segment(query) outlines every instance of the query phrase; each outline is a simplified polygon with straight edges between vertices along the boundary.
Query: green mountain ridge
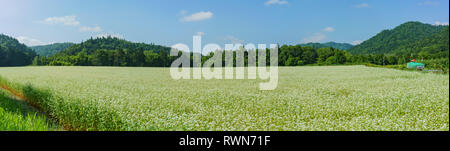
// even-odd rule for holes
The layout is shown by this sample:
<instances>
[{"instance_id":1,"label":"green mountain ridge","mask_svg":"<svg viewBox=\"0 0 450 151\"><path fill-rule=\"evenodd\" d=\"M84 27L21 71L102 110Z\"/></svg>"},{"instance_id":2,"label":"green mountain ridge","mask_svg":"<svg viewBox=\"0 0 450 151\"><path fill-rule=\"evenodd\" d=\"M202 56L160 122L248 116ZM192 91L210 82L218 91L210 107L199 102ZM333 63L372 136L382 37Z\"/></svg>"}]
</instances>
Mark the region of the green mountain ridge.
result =
<instances>
[{"instance_id":1,"label":"green mountain ridge","mask_svg":"<svg viewBox=\"0 0 450 151\"><path fill-rule=\"evenodd\" d=\"M313 43L299 44L302 46L309 46L315 48L328 48L330 47L343 50L347 50L353 47L353 45L346 43L326 42L328 43Z\"/></svg>"},{"instance_id":2,"label":"green mountain ridge","mask_svg":"<svg viewBox=\"0 0 450 151\"><path fill-rule=\"evenodd\" d=\"M64 55L76 55L81 52L83 52L89 55L94 53L98 50L119 50L119 49L132 51L136 51L140 49L147 50L151 50L152 52L159 53L159 51L164 51L169 52L171 48L159 45L142 43L136 43L114 37L101 37L99 38L92 39L94 38L92 38L86 41L82 42L78 44L75 44L60 52L55 54L55 55L59 56Z\"/></svg>"},{"instance_id":3,"label":"green mountain ridge","mask_svg":"<svg viewBox=\"0 0 450 151\"><path fill-rule=\"evenodd\" d=\"M379 65L388 64L394 65L399 64L403 64L412 59L418 59L426 61L430 65L441 65L448 68L449 46L449 26L437 26L415 22L407 22L396 27L390 30L384 30L375 36L357 46L353 46L346 43L326 42L328 43L311 43L288 46L284 45L280 47L280 65L294 66L299 65L317 64L321 65L334 64L356 64L371 63ZM169 56L170 47L152 44L130 42L126 40L113 37L109 37L91 38L83 42L77 44L69 43L60 43L42 46L28 47L12 37L0 34L0 66L23 66L32 64L35 65L54 65L95 66L138 66L161 67L168 67L178 57L173 57ZM206 59L212 56L204 56Z\"/></svg>"},{"instance_id":4,"label":"green mountain ridge","mask_svg":"<svg viewBox=\"0 0 450 151\"><path fill-rule=\"evenodd\" d=\"M442 32L446 27L448 31L448 26L437 26L423 23L419 22L408 22L398 26L391 30L384 30L375 36L352 48L347 51L353 54L396 54L415 53L419 53L424 47L431 46L432 43L428 44L424 43L420 44L422 48L414 47L410 47L414 45L419 46L415 44L430 38L436 34L447 34L447 38L448 36L448 32ZM440 39L440 41L448 41L448 38L446 39ZM448 50L448 42L447 44L447 52Z\"/></svg>"},{"instance_id":5,"label":"green mountain ridge","mask_svg":"<svg viewBox=\"0 0 450 151\"><path fill-rule=\"evenodd\" d=\"M410 54L415 55L422 56L426 58L448 58L449 56L449 26L446 26L438 33L432 35L428 37L409 44L400 46L397 50L399 51L395 52L399 55L402 54Z\"/></svg>"},{"instance_id":6,"label":"green mountain ridge","mask_svg":"<svg viewBox=\"0 0 450 151\"><path fill-rule=\"evenodd\" d=\"M136 43L114 37L101 37L97 38L92 38L86 41L71 46L62 51L61 51L50 57L40 56L35 58L33 64L36 65L49 65L64 66L68 65L81 66L154 66L165 67L170 66L170 63L174 60L168 60L175 57L167 56L172 48L159 45L142 43Z\"/></svg>"},{"instance_id":7,"label":"green mountain ridge","mask_svg":"<svg viewBox=\"0 0 450 151\"><path fill-rule=\"evenodd\" d=\"M51 56L64 50L68 48L73 45L74 45L74 43L66 42L64 43L56 43L47 45L35 46L29 47L33 50L39 55L42 56Z\"/></svg>"}]
</instances>

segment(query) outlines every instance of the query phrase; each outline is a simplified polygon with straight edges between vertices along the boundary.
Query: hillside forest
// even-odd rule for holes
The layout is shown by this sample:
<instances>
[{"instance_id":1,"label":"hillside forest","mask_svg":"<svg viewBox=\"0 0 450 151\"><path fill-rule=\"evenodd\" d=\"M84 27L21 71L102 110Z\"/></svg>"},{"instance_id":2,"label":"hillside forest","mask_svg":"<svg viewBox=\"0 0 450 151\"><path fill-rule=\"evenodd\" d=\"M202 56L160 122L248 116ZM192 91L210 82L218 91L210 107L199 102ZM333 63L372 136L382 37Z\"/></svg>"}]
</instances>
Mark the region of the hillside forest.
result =
<instances>
[{"instance_id":1,"label":"hillside forest","mask_svg":"<svg viewBox=\"0 0 450 151\"><path fill-rule=\"evenodd\" d=\"M350 65L363 64L404 66L410 60L415 59L426 64L428 68L440 69L448 72L449 64L449 26L438 26L416 22L407 22L391 30L385 30L373 37L356 46L331 42L322 44L318 43L313 43L294 45L283 45L279 46L279 66L328 65ZM113 37L108 37L92 38L78 44L70 43L60 43L43 46L38 46L30 48L20 43L14 38L0 34L0 66L23 66L27 65L48 66L122 66L145 67L169 67L174 60L179 57L169 55L170 51L169 47L152 44L140 43L136 43ZM204 61L212 57L215 53L210 53L206 55L202 55L202 60ZM246 57L249 52L245 52Z\"/></svg>"}]
</instances>

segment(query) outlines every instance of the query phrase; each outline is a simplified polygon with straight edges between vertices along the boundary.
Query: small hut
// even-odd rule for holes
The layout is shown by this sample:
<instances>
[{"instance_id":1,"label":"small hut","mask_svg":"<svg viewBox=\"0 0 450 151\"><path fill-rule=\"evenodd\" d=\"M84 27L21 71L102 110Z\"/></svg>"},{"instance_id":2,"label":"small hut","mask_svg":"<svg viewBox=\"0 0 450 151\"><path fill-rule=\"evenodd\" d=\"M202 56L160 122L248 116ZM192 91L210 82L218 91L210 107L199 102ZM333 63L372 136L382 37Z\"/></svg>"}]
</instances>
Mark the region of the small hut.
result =
<instances>
[{"instance_id":1,"label":"small hut","mask_svg":"<svg viewBox=\"0 0 450 151\"><path fill-rule=\"evenodd\" d=\"M407 68L411 69L415 69L422 70L425 68L425 64L416 62L416 61L414 58L412 61L407 64Z\"/></svg>"}]
</instances>

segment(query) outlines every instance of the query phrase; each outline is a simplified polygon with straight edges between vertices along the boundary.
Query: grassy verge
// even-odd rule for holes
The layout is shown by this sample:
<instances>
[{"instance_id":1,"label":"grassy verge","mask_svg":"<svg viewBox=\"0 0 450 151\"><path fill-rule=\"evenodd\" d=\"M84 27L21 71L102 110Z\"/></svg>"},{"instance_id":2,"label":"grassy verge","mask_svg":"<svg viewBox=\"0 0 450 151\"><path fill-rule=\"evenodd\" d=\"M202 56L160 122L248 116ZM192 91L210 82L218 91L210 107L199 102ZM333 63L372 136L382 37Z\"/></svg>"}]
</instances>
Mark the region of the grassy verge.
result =
<instances>
[{"instance_id":1,"label":"grassy verge","mask_svg":"<svg viewBox=\"0 0 450 151\"><path fill-rule=\"evenodd\" d=\"M29 84L23 85L10 82L4 78L0 77L0 85L3 89L7 89L16 96L18 96L22 99L30 104L30 105L47 114L47 116L53 119L63 126L65 130L78 131L89 131L122 130L123 125L120 118L118 118L117 113L109 110L105 110L96 103L76 99L59 97L52 95L49 91L38 89Z\"/></svg>"},{"instance_id":2,"label":"grassy verge","mask_svg":"<svg viewBox=\"0 0 450 151\"><path fill-rule=\"evenodd\" d=\"M14 99L14 97L4 91L0 90L0 131L40 131L57 130L56 126L50 123L48 119L37 110L31 107L24 102Z\"/></svg>"}]
</instances>

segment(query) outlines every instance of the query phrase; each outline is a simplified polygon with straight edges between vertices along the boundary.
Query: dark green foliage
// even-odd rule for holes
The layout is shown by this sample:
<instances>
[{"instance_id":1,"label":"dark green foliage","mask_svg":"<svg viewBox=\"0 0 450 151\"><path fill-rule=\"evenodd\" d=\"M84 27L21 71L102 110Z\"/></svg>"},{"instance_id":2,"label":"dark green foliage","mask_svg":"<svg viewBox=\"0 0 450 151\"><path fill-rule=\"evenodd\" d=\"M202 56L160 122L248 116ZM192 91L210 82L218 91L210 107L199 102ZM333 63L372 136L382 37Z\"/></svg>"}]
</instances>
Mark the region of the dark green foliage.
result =
<instances>
[{"instance_id":1,"label":"dark green foliage","mask_svg":"<svg viewBox=\"0 0 450 151\"><path fill-rule=\"evenodd\" d=\"M38 65L63 66L136 66L159 67L169 67L171 64L177 57L173 57L169 56L169 52L170 48L156 45L149 45L142 43L132 43L124 40L109 37L103 38L91 39L80 44L76 44L50 57L40 56L35 57L33 64ZM349 63L350 59L346 58L352 56L345 51L332 48L319 48L319 49L307 46L303 48L301 45L291 46L285 45L279 48L279 65L284 66L298 66L315 64L324 65L351 64L356 64L356 62ZM214 52L202 57L203 63L214 55ZM245 52L245 65L248 66L248 52ZM267 64L270 65L270 55L267 55ZM268 48L266 54L270 54L270 50ZM225 61L223 58L223 66L225 65ZM235 51L233 57L234 59L236 56ZM221 55L224 59L225 54Z\"/></svg>"},{"instance_id":2,"label":"dark green foliage","mask_svg":"<svg viewBox=\"0 0 450 151\"><path fill-rule=\"evenodd\" d=\"M353 47L353 45L346 43L326 42L328 43L313 43L301 44L301 46L309 46L315 48L328 48L330 47L343 50L347 50Z\"/></svg>"},{"instance_id":3,"label":"dark green foliage","mask_svg":"<svg viewBox=\"0 0 450 151\"><path fill-rule=\"evenodd\" d=\"M23 66L31 64L33 59L36 55L36 53L25 45L20 43L14 38L1 34L0 35L0 66Z\"/></svg>"},{"instance_id":4,"label":"dark green foliage","mask_svg":"<svg viewBox=\"0 0 450 151\"><path fill-rule=\"evenodd\" d=\"M426 68L436 69L441 71L445 73L448 73L449 71L449 59L447 58L442 58L438 59L430 59L422 61L420 61L426 65Z\"/></svg>"},{"instance_id":5,"label":"dark green foliage","mask_svg":"<svg viewBox=\"0 0 450 151\"><path fill-rule=\"evenodd\" d=\"M75 44L60 52L50 57L42 57L40 56L35 58L33 64L38 65L65 66L137 66L164 67L168 67L176 57L169 57L168 54L171 48L152 44L138 43L129 42L125 40L111 37L101 37L103 38L90 39L79 44Z\"/></svg>"},{"instance_id":6,"label":"dark green foliage","mask_svg":"<svg viewBox=\"0 0 450 151\"><path fill-rule=\"evenodd\" d=\"M392 30L387 30L383 31L374 37L354 47L349 44L343 44L331 42L322 44L318 43L311 43L293 46L285 45L279 47L279 66L287 66L320 65L364 64L385 65L403 65L407 63L412 59L416 59L426 64L428 68L448 70L449 44L449 26L435 26L418 22L408 22L399 26ZM33 63L35 65L70 66L135 66L158 67L169 67L177 57L169 57L170 48L153 44L137 43L130 42L125 40L111 37L104 37L102 38L90 39L79 44L75 44L60 52L51 57L39 56L35 57ZM215 54L212 53L202 56L202 64ZM248 52L244 52L245 60L245 65L248 65ZM269 57L266 57L267 63L269 65ZM267 48L267 54L271 54ZM191 52L191 63L193 59ZM233 57L236 58L236 51ZM223 53L222 58L226 57Z\"/></svg>"},{"instance_id":7,"label":"dark green foliage","mask_svg":"<svg viewBox=\"0 0 450 151\"><path fill-rule=\"evenodd\" d=\"M415 42L400 46L397 50L396 54L398 55L405 54L411 54L415 55L421 59L427 59L444 58L448 58L449 54L449 26L438 26L440 27L444 27L441 31L423 39L419 40Z\"/></svg>"},{"instance_id":8,"label":"dark green foliage","mask_svg":"<svg viewBox=\"0 0 450 151\"><path fill-rule=\"evenodd\" d=\"M73 43L56 43L47 45L39 46L34 46L30 48L35 51L38 55L43 56L51 56L68 48L73 45L75 44Z\"/></svg>"},{"instance_id":9,"label":"dark green foliage","mask_svg":"<svg viewBox=\"0 0 450 151\"><path fill-rule=\"evenodd\" d=\"M131 42L121 39L113 37L102 37L100 38L96 38L94 39L92 38L86 41L79 44L76 44L57 54L55 54L60 56L69 55L75 55L83 51L88 55L94 54L97 50L115 50L122 49L132 51L137 51L137 50L142 48L144 50L150 50L157 53L160 51L167 51L167 52L171 49L168 47L158 45L141 43L135 43Z\"/></svg>"},{"instance_id":10,"label":"dark green foliage","mask_svg":"<svg viewBox=\"0 0 450 151\"><path fill-rule=\"evenodd\" d=\"M447 52L448 50L448 26L434 26L429 24L425 24L418 22L407 22L391 30L385 30L375 36L364 42L348 50L351 54L390 54L419 53L424 46L433 44L426 43L420 42L430 38L434 35L440 33L447 28L447 39L438 39L434 40L438 43L444 42L446 40L447 42ZM414 47L410 47L411 45L420 46L415 48ZM416 43L422 43L420 44L414 44ZM445 36L441 37L444 38Z\"/></svg>"},{"instance_id":11,"label":"dark green foliage","mask_svg":"<svg viewBox=\"0 0 450 151\"><path fill-rule=\"evenodd\" d=\"M303 62L301 57L303 53L303 51L302 46L298 45L296 46L292 46L284 45L280 47L279 52L279 65L284 66L291 66L304 65L304 62Z\"/></svg>"},{"instance_id":12,"label":"dark green foliage","mask_svg":"<svg viewBox=\"0 0 450 151\"><path fill-rule=\"evenodd\" d=\"M300 45L292 46L284 45L279 48L279 66L297 66L317 64L318 65L333 65L352 64L356 64L363 63L367 60L362 60L360 61L356 59L351 59L358 56L354 56L343 50L332 48L331 47L325 48L315 48L308 46L303 47Z\"/></svg>"},{"instance_id":13,"label":"dark green foliage","mask_svg":"<svg viewBox=\"0 0 450 151\"><path fill-rule=\"evenodd\" d=\"M378 65L391 65L398 64L402 65L414 59L425 64L428 69L437 69L443 71L448 71L449 65L449 26L437 26L415 22L408 22L401 25L392 30L385 30L374 37L366 41L361 44L350 49L349 52L353 54L373 54L371 59L367 62Z\"/></svg>"}]
</instances>

